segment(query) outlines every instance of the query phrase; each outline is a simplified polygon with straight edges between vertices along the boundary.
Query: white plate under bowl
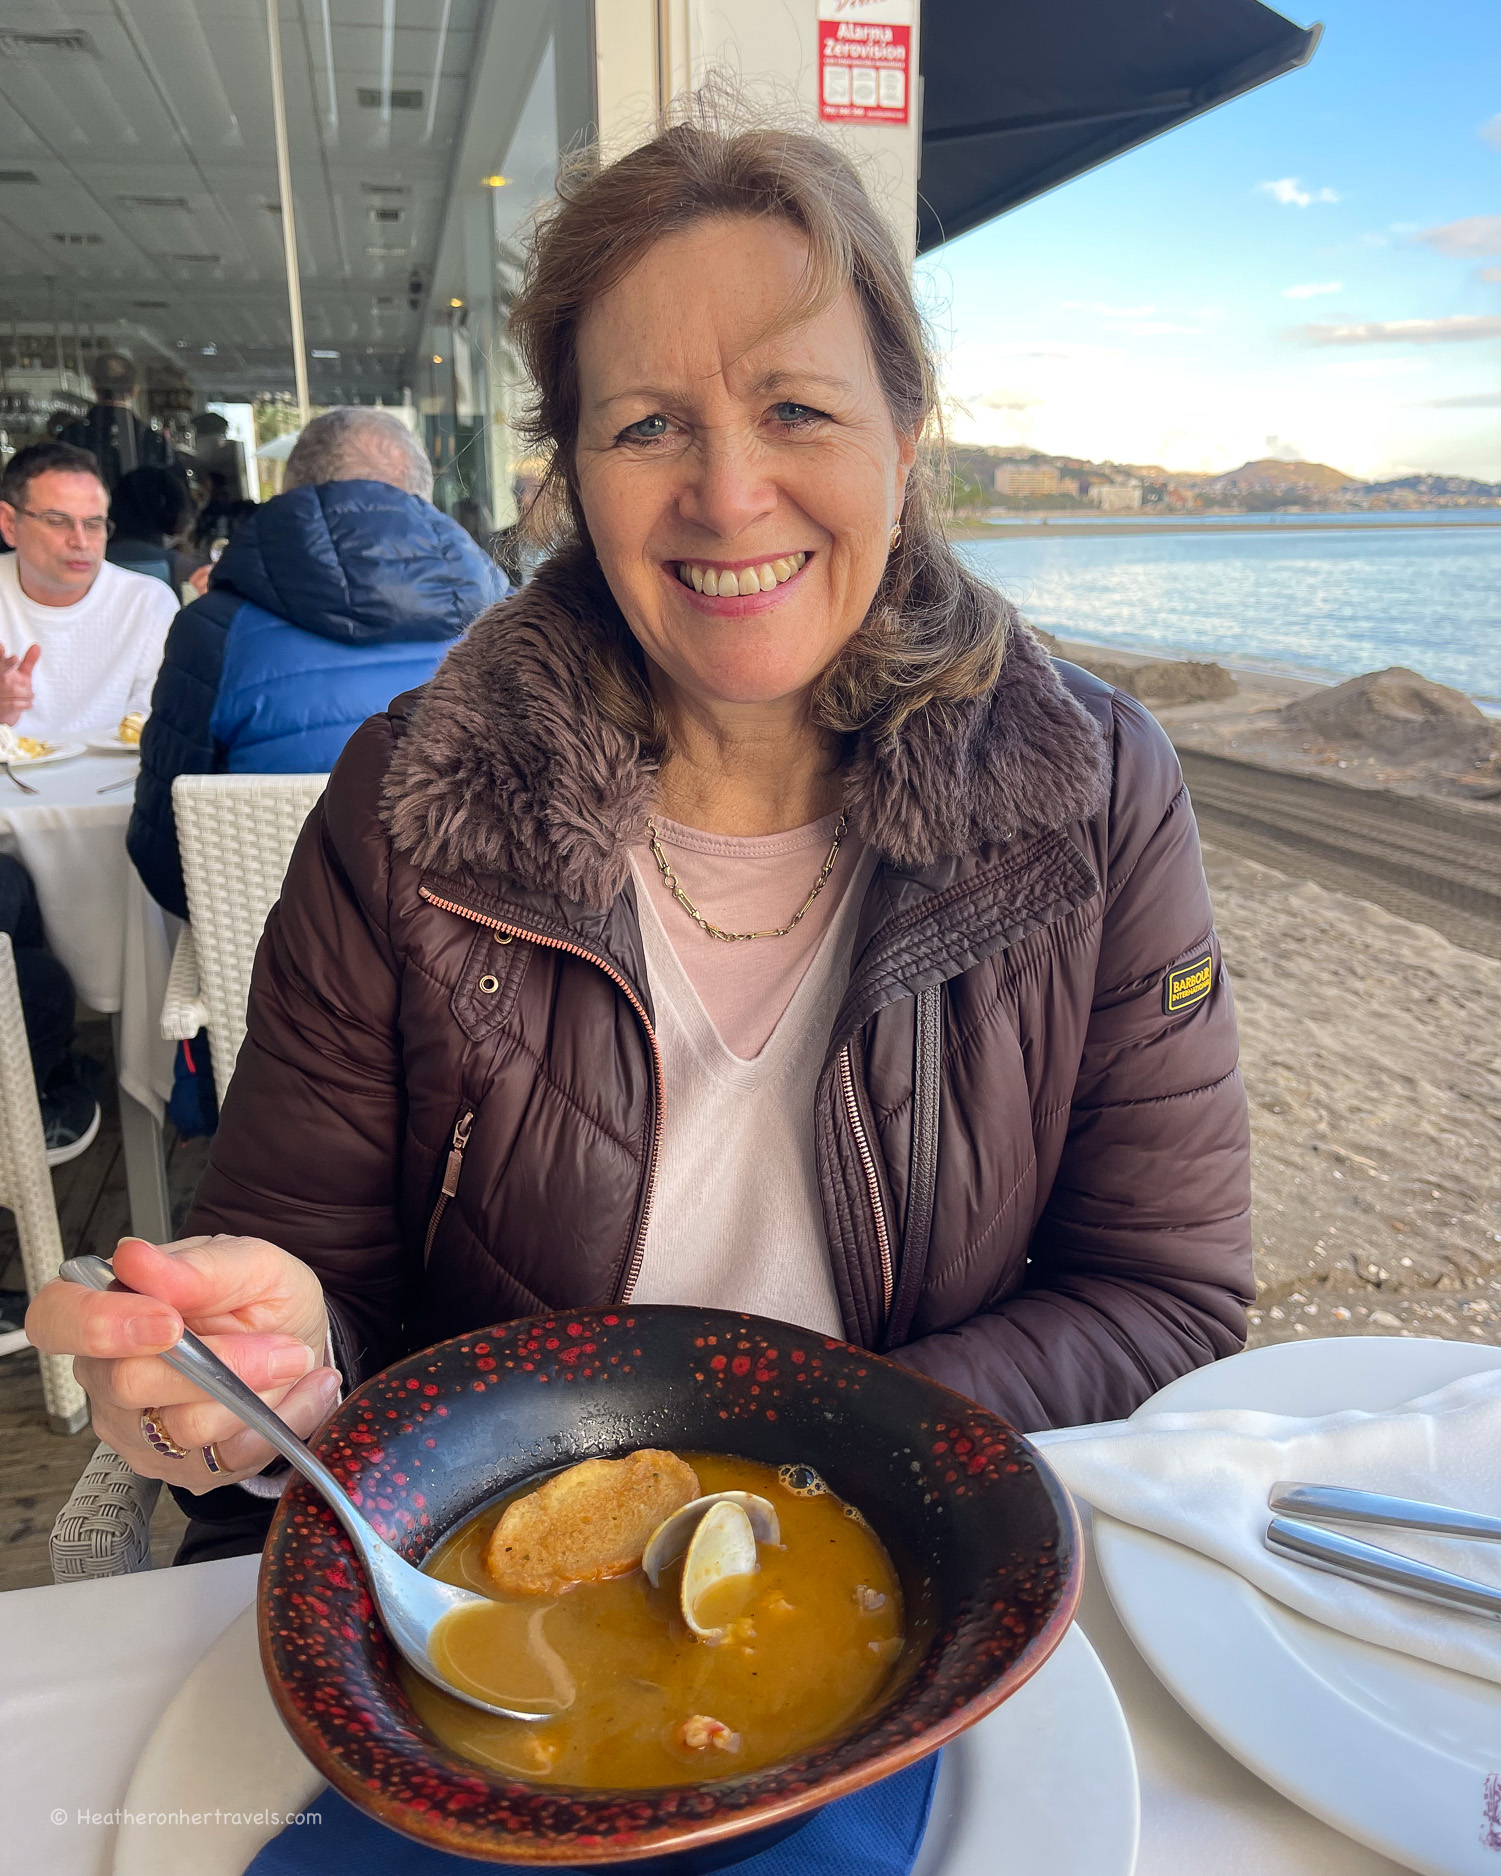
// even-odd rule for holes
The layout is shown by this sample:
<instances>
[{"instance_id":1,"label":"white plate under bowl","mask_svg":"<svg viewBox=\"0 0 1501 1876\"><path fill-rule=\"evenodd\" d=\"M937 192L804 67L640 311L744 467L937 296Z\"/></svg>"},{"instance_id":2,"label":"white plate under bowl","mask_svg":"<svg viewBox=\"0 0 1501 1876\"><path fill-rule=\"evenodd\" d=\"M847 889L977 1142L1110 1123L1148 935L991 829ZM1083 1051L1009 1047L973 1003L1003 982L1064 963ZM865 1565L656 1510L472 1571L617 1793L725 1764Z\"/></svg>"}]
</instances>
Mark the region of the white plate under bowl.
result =
<instances>
[{"instance_id":1,"label":"white plate under bowl","mask_svg":"<svg viewBox=\"0 0 1501 1876\"><path fill-rule=\"evenodd\" d=\"M912 1876L996 1876L1001 1845L1006 1876L1133 1876L1139 1828L1139 1798L1134 1755L1123 1714L1105 1672L1083 1632L1075 1625L1043 1668L1001 1707L945 1749L928 1831ZM198 1664L163 1715L137 1763L122 1808L126 1817L117 1834L113 1876L237 1876L291 1815L316 1806L325 1781L294 1745L273 1707L261 1670L253 1606L236 1619ZM201 1826L148 1821L171 1814L218 1813L220 1821Z\"/></svg>"},{"instance_id":2,"label":"white plate under bowl","mask_svg":"<svg viewBox=\"0 0 1501 1876\"><path fill-rule=\"evenodd\" d=\"M140 741L127 742L115 737L94 736L87 739L87 748L91 753L110 755L129 755L140 756Z\"/></svg>"},{"instance_id":3,"label":"white plate under bowl","mask_svg":"<svg viewBox=\"0 0 1501 1876\"><path fill-rule=\"evenodd\" d=\"M1140 1652L1189 1713L1227 1750L1275 1789L1337 1829L1425 1876L1501 1876L1501 1856L1485 1843L1501 1777L1501 1686L1342 1635L1279 1604L1218 1563L1161 1537L1095 1514L1095 1553L1114 1606ZM1235 1408L1303 1416L1394 1407L1471 1373L1501 1368L1501 1348L1422 1339L1362 1337L1279 1344L1228 1359L1183 1377L1142 1405L1137 1415Z\"/></svg>"},{"instance_id":4,"label":"white plate under bowl","mask_svg":"<svg viewBox=\"0 0 1501 1876\"><path fill-rule=\"evenodd\" d=\"M9 758L9 766L19 771L69 760L85 753L85 745L80 742L63 742L55 745L44 754L35 756L19 755Z\"/></svg>"}]
</instances>

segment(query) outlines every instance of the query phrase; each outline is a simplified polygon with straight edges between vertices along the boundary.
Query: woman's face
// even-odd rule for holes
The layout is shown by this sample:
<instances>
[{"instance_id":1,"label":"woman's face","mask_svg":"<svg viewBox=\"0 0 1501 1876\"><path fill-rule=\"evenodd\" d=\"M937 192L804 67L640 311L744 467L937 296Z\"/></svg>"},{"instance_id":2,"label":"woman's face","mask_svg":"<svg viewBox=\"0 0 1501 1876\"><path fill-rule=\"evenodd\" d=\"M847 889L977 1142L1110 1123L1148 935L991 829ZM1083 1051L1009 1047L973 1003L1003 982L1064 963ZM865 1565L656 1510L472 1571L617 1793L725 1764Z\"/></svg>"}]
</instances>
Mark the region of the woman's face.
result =
<instances>
[{"instance_id":1,"label":"woman's face","mask_svg":"<svg viewBox=\"0 0 1501 1876\"><path fill-rule=\"evenodd\" d=\"M778 705L803 697L860 625L881 577L917 443L896 431L877 378L860 312L851 292L810 320L766 336L801 284L807 249L797 231L779 219L713 219L661 240L589 311L579 330L580 430L576 461L583 511L606 579L655 671L698 707Z\"/></svg>"}]
</instances>

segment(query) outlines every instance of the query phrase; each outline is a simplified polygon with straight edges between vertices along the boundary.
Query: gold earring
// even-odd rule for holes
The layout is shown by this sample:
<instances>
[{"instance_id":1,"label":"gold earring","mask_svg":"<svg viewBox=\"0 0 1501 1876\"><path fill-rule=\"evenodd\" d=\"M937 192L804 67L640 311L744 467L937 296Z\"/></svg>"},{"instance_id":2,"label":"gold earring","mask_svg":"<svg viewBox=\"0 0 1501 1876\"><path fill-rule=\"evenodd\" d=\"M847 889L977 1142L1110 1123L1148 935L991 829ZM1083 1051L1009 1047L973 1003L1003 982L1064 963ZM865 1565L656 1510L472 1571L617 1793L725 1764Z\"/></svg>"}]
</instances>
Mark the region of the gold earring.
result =
<instances>
[{"instance_id":1,"label":"gold earring","mask_svg":"<svg viewBox=\"0 0 1501 1876\"><path fill-rule=\"evenodd\" d=\"M888 548L889 553L895 551L902 538L902 528L900 522L894 524L890 532Z\"/></svg>"}]
</instances>

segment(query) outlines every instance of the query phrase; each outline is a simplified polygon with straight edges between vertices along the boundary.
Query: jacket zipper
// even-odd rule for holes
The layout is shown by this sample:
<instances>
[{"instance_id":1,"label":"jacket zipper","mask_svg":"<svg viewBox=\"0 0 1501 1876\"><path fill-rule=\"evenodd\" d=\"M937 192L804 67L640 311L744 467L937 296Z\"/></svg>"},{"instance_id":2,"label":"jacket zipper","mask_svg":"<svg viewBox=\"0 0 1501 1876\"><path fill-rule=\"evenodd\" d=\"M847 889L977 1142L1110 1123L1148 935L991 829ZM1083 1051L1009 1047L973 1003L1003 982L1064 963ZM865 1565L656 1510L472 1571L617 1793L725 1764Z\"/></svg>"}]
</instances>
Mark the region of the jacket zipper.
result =
<instances>
[{"instance_id":1,"label":"jacket zipper","mask_svg":"<svg viewBox=\"0 0 1501 1876\"><path fill-rule=\"evenodd\" d=\"M890 1240L874 1157L857 1100L852 1062L851 1044L847 1042L838 1055L840 1081L846 1113L866 1179L876 1233L883 1293L882 1322L889 1316L893 1298L894 1282Z\"/></svg>"},{"instance_id":2,"label":"jacket zipper","mask_svg":"<svg viewBox=\"0 0 1501 1876\"><path fill-rule=\"evenodd\" d=\"M628 1303L639 1275L644 1255L647 1228L654 1195L664 1120L664 1071L657 1037L643 1004L627 980L595 951L494 918L435 894L425 887L419 887L419 896L430 905L494 930L546 948L555 949L590 962L602 970L625 996L638 1017L650 1046L653 1074L653 1130L643 1194L630 1256L615 1301L618 1305ZM448 1179L445 1175L445 1190L429 1230L429 1245L447 1195ZM450 1154L449 1167L456 1184L457 1170L455 1154ZM463 1152L455 1139L459 1160Z\"/></svg>"},{"instance_id":3,"label":"jacket zipper","mask_svg":"<svg viewBox=\"0 0 1501 1876\"><path fill-rule=\"evenodd\" d=\"M456 1193L462 1168L463 1155L468 1142L474 1118L474 1109L466 1108L455 1126L439 1195L430 1218L424 1245L424 1267L428 1263L439 1224L449 1201Z\"/></svg>"}]
</instances>

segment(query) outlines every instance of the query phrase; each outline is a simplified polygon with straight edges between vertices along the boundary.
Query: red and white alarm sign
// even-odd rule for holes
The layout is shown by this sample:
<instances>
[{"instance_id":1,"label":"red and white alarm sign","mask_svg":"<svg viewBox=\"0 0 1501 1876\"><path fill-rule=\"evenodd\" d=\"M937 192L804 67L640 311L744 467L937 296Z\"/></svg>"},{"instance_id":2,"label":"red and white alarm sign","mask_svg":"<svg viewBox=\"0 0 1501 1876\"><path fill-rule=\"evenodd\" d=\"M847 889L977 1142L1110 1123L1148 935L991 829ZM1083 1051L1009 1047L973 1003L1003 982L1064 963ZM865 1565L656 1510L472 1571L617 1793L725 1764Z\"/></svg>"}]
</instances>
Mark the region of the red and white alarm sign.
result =
<instances>
[{"instance_id":1,"label":"red and white alarm sign","mask_svg":"<svg viewBox=\"0 0 1501 1876\"><path fill-rule=\"evenodd\" d=\"M819 113L821 120L896 125L907 125L914 74L911 68L912 0L818 0L818 61Z\"/></svg>"}]
</instances>

